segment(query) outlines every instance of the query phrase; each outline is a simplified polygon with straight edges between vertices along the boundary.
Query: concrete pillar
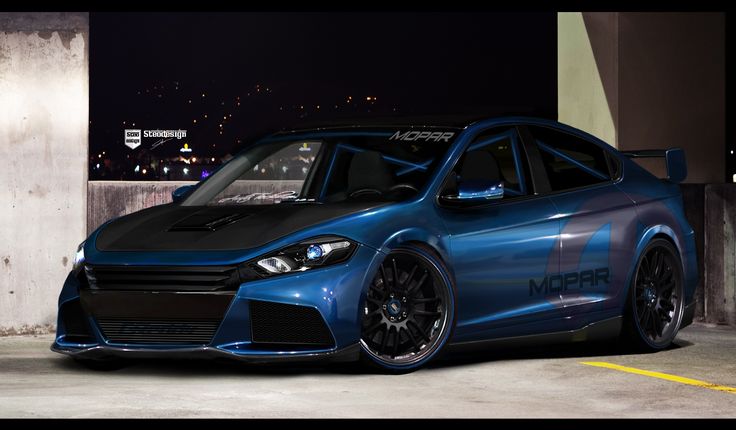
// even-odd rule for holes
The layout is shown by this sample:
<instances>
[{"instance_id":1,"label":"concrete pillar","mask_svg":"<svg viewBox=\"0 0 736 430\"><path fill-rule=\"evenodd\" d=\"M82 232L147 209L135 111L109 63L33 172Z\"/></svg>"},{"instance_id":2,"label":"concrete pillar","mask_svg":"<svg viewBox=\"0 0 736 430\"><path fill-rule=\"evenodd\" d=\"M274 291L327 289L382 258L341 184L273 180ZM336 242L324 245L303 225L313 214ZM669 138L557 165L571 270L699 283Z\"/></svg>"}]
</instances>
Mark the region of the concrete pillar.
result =
<instances>
[{"instance_id":1,"label":"concrete pillar","mask_svg":"<svg viewBox=\"0 0 736 430\"><path fill-rule=\"evenodd\" d=\"M725 180L725 17L723 13L620 13L558 13L558 104L559 120L587 131L623 150L681 147L686 151L689 172L687 183L719 183ZM645 166L660 176L666 175L662 161L647 160Z\"/></svg>"},{"instance_id":2,"label":"concrete pillar","mask_svg":"<svg viewBox=\"0 0 736 430\"><path fill-rule=\"evenodd\" d=\"M0 13L0 161L0 274L0 334L47 331L55 325L58 294L65 278L72 266L76 246L84 239L86 231L86 197L88 134L88 13Z\"/></svg>"},{"instance_id":3,"label":"concrete pillar","mask_svg":"<svg viewBox=\"0 0 736 430\"><path fill-rule=\"evenodd\" d=\"M724 13L619 13L619 80L620 108L619 149L630 149L680 147L685 149L689 170L687 183L723 183L725 178L725 19ZM664 176L664 163L659 163L659 174Z\"/></svg>"},{"instance_id":4,"label":"concrete pillar","mask_svg":"<svg viewBox=\"0 0 736 430\"><path fill-rule=\"evenodd\" d=\"M618 147L617 125L618 115L618 15L614 13L592 13L567 12L558 14L558 120L592 134L613 146Z\"/></svg>"},{"instance_id":5,"label":"concrete pillar","mask_svg":"<svg viewBox=\"0 0 736 430\"><path fill-rule=\"evenodd\" d=\"M704 281L706 286L704 296L705 322L725 324L736 326L736 184L711 184L705 186L705 260Z\"/></svg>"}]
</instances>

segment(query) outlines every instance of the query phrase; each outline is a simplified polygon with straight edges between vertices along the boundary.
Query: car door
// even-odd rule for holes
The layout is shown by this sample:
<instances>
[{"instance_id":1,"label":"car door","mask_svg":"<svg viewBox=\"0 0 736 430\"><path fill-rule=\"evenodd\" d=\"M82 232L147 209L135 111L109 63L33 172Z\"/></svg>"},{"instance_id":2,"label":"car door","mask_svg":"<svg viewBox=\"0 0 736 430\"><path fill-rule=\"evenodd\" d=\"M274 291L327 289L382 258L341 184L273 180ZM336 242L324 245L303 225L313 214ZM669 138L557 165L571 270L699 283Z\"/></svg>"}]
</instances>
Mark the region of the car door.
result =
<instances>
[{"instance_id":1,"label":"car door","mask_svg":"<svg viewBox=\"0 0 736 430\"><path fill-rule=\"evenodd\" d=\"M631 244L637 228L635 210L632 202L616 185L620 168L616 159L604 146L592 142L572 133L551 127L529 126L528 130L532 135L549 182L550 192L549 197L555 205L560 226L560 293L564 313L570 329L580 328L594 321L618 315L620 311L620 299L623 294L633 251Z\"/></svg>"},{"instance_id":2,"label":"car door","mask_svg":"<svg viewBox=\"0 0 736 430\"><path fill-rule=\"evenodd\" d=\"M453 181L467 179L503 179L505 191L504 197L475 207L449 207L440 203L440 210L450 237L452 261L457 287L458 319L454 339L459 342L555 331L559 328L555 324L561 317L559 293L547 288L547 276L558 273L559 256L557 247L559 228L556 209L549 198L541 195L530 171L525 149L516 127L488 129L472 140L445 183L445 188L456 186ZM475 172L467 172L471 164L477 168Z\"/></svg>"}]
</instances>

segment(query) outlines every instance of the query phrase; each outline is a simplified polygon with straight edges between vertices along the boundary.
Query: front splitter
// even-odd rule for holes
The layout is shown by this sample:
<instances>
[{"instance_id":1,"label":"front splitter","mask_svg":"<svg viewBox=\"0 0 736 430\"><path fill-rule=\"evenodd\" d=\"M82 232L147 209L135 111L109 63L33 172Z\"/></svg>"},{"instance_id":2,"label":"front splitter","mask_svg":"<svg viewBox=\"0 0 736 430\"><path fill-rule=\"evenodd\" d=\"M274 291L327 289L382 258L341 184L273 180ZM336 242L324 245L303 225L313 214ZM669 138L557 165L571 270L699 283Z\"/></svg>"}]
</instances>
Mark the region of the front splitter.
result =
<instances>
[{"instance_id":1,"label":"front splitter","mask_svg":"<svg viewBox=\"0 0 736 430\"><path fill-rule=\"evenodd\" d=\"M254 363L315 362L349 362L358 360L360 355L360 346L358 343L333 351L313 353L296 353L252 354L240 354L208 346L163 350L147 348L123 348L100 345L84 348L65 347L55 342L49 347L52 351L81 359L102 360L113 358L144 359L209 359L222 358Z\"/></svg>"}]
</instances>

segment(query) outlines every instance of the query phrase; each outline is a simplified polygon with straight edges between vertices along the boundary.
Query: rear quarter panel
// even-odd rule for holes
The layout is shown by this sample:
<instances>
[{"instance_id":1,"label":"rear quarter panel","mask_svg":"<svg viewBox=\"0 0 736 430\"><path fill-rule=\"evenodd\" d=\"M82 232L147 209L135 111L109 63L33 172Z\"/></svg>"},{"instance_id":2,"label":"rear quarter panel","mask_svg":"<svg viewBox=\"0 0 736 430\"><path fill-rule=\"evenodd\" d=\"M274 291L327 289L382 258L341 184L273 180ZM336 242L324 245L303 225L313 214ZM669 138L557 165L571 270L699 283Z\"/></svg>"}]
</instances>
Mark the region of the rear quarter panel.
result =
<instances>
[{"instance_id":1,"label":"rear quarter panel","mask_svg":"<svg viewBox=\"0 0 736 430\"><path fill-rule=\"evenodd\" d=\"M685 216L681 192L678 185L657 178L627 158L622 157L624 168L624 178L619 184L620 189L629 196L635 204L638 222L637 227L637 239L633 261L628 276L628 285L633 274L635 263L646 245L656 236L664 236L673 242L679 253L682 261L685 278L684 292L687 305L693 301L695 288L698 280L697 260L694 233Z\"/></svg>"}]
</instances>

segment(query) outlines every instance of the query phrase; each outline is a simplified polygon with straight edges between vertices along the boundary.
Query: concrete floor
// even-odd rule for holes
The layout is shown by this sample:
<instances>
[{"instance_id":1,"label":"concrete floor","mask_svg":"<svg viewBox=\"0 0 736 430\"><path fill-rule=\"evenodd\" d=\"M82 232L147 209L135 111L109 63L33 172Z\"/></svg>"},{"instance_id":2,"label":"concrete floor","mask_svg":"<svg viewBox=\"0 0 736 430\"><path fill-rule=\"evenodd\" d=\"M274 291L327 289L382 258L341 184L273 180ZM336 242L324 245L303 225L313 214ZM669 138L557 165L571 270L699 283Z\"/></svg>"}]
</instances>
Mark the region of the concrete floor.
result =
<instances>
[{"instance_id":1,"label":"concrete floor","mask_svg":"<svg viewBox=\"0 0 736 430\"><path fill-rule=\"evenodd\" d=\"M445 417L736 417L736 394L580 364L581 361L600 361L692 378L736 388L736 330L695 324L678 334L675 347L656 354L622 355L606 345L578 345L488 352L448 359L408 375L393 376L363 373L355 367L307 367L259 366L201 361L167 361L141 362L117 371L105 372L87 370L71 360L48 351L52 336L24 336L0 338L0 417Z\"/></svg>"}]
</instances>

